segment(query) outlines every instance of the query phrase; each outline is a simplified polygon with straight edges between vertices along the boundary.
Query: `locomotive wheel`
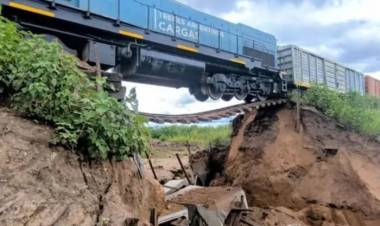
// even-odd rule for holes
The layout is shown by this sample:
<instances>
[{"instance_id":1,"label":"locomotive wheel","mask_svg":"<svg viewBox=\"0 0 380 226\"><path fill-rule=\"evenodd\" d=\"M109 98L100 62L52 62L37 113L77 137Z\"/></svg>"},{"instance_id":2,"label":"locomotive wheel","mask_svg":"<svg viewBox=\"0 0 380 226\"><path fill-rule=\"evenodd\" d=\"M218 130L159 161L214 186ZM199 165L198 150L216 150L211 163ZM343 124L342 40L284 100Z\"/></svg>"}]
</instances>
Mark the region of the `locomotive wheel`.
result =
<instances>
[{"instance_id":1,"label":"locomotive wheel","mask_svg":"<svg viewBox=\"0 0 380 226\"><path fill-rule=\"evenodd\" d=\"M215 74L208 78L208 80L206 90L207 93L211 99L216 100L220 99L222 97L226 90L226 83L225 85L226 78L224 74Z\"/></svg>"},{"instance_id":2,"label":"locomotive wheel","mask_svg":"<svg viewBox=\"0 0 380 226\"><path fill-rule=\"evenodd\" d=\"M266 96L258 94L257 97L259 101L264 101L268 99L268 96Z\"/></svg>"},{"instance_id":3,"label":"locomotive wheel","mask_svg":"<svg viewBox=\"0 0 380 226\"><path fill-rule=\"evenodd\" d=\"M263 101L267 100L271 93L272 87L272 85L267 83L262 83L261 82L260 87L261 92L257 94L257 97L259 101Z\"/></svg>"},{"instance_id":4,"label":"locomotive wheel","mask_svg":"<svg viewBox=\"0 0 380 226\"><path fill-rule=\"evenodd\" d=\"M248 94L244 89L241 89L235 92L235 98L238 100L245 100L243 99L247 98Z\"/></svg>"},{"instance_id":5,"label":"locomotive wheel","mask_svg":"<svg viewBox=\"0 0 380 226\"><path fill-rule=\"evenodd\" d=\"M226 101L230 101L234 96L229 94L225 94L222 96L222 100Z\"/></svg>"},{"instance_id":6,"label":"locomotive wheel","mask_svg":"<svg viewBox=\"0 0 380 226\"><path fill-rule=\"evenodd\" d=\"M239 78L239 89L235 91L235 98L238 100L245 100L247 98L249 90L247 83L247 81L246 80L241 78L240 80Z\"/></svg>"},{"instance_id":7,"label":"locomotive wheel","mask_svg":"<svg viewBox=\"0 0 380 226\"><path fill-rule=\"evenodd\" d=\"M209 85L207 90L208 94L211 99L216 100L220 99L222 97L225 90L225 85L221 83L219 83L215 84Z\"/></svg>"}]
</instances>

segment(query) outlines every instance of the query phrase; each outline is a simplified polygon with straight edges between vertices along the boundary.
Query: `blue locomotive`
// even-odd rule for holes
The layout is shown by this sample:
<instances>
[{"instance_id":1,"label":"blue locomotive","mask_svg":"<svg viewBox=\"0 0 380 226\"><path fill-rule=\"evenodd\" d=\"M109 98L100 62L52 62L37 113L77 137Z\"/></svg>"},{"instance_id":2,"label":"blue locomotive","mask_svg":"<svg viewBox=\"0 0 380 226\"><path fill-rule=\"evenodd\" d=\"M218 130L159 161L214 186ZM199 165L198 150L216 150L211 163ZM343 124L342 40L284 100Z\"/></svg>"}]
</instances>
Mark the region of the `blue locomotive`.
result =
<instances>
[{"instance_id":1,"label":"blue locomotive","mask_svg":"<svg viewBox=\"0 0 380 226\"><path fill-rule=\"evenodd\" d=\"M111 71L120 75L123 80L178 88L187 87L197 100L204 101L209 98L216 99L230 100L234 97L240 100L264 99L270 97L278 97L286 94L286 85L276 68L276 54L277 48L275 36L242 24L235 24L201 12L173 0L0 0L2 7L1 15L17 22L28 30L58 39L68 51L76 55L81 59L92 64L98 63L104 71Z\"/></svg>"}]
</instances>

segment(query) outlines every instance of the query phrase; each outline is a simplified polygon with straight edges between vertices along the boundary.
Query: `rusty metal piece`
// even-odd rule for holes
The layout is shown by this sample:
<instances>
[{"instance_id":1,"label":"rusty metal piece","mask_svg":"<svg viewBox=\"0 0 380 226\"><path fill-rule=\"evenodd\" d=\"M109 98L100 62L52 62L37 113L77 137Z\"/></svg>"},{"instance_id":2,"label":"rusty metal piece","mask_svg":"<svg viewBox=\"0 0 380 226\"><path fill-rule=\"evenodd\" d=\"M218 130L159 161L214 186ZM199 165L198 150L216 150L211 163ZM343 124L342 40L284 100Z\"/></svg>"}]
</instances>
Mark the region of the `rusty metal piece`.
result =
<instances>
[{"instance_id":1,"label":"rusty metal piece","mask_svg":"<svg viewBox=\"0 0 380 226\"><path fill-rule=\"evenodd\" d=\"M158 180L158 179L157 175L153 166L153 164L148 153L146 153L146 156L148 160L151 170L155 179Z\"/></svg>"},{"instance_id":2,"label":"rusty metal piece","mask_svg":"<svg viewBox=\"0 0 380 226\"><path fill-rule=\"evenodd\" d=\"M182 170L183 170L185 176L189 184L193 184L192 183L189 176L188 176L184 166L180 157L178 153L176 153L176 156L180 165Z\"/></svg>"}]
</instances>

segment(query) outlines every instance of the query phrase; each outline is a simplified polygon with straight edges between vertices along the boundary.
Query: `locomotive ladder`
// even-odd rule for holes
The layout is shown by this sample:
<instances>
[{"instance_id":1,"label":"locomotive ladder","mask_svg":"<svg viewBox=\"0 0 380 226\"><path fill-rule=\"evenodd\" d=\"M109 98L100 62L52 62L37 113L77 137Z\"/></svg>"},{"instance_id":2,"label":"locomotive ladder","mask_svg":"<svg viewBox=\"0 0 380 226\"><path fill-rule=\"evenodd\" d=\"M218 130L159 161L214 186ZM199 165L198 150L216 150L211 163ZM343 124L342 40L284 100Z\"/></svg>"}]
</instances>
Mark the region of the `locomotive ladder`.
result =
<instances>
[{"instance_id":1,"label":"locomotive ladder","mask_svg":"<svg viewBox=\"0 0 380 226\"><path fill-rule=\"evenodd\" d=\"M247 103L235 105L227 107L214 110L196 113L190 114L169 115L165 114L153 114L149 113L139 112L139 114L145 116L149 121L160 124L165 123L182 123L186 124L212 121L235 116L239 114L243 114L243 113L279 105L285 104L288 101L285 99L280 99L276 100L269 100L251 103Z\"/></svg>"}]
</instances>

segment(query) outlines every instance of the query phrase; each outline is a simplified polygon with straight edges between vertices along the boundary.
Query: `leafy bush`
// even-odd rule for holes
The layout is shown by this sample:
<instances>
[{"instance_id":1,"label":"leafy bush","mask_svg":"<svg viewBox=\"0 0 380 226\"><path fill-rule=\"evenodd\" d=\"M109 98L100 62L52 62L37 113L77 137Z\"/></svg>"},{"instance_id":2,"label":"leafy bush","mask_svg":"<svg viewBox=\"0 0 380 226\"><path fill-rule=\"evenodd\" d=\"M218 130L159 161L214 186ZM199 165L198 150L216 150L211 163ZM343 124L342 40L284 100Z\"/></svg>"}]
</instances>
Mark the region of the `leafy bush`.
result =
<instances>
[{"instance_id":1,"label":"leafy bush","mask_svg":"<svg viewBox=\"0 0 380 226\"><path fill-rule=\"evenodd\" d=\"M122 159L133 152L143 152L147 149L146 140L148 133L143 124L145 120L133 112L103 91L96 91L96 87L104 86L104 79L98 79L94 82L89 80L86 75L77 68L76 58L65 53L59 44L46 42L43 38L26 32L18 31L15 24L0 17L0 86L4 91L13 108L29 117L52 124L56 129L55 141L68 147L78 149L83 153L93 158L106 159L112 157Z\"/></svg>"},{"instance_id":2,"label":"leafy bush","mask_svg":"<svg viewBox=\"0 0 380 226\"><path fill-rule=\"evenodd\" d=\"M342 123L350 126L360 132L370 135L380 135L380 99L375 97L363 96L358 93L348 93L346 94L340 93L323 86L313 86L304 93L302 100L307 104L314 106L329 116L336 119Z\"/></svg>"},{"instance_id":3,"label":"leafy bush","mask_svg":"<svg viewBox=\"0 0 380 226\"><path fill-rule=\"evenodd\" d=\"M231 130L230 126L205 127L191 126L167 126L169 127L164 127L150 128L150 133L152 138L159 139L163 141L182 142L189 142L194 144L198 144L204 146L206 146L211 143L218 143L230 140Z\"/></svg>"}]
</instances>

